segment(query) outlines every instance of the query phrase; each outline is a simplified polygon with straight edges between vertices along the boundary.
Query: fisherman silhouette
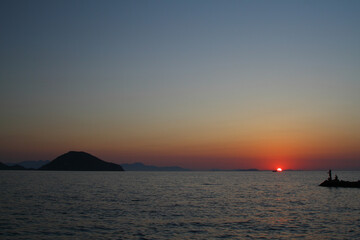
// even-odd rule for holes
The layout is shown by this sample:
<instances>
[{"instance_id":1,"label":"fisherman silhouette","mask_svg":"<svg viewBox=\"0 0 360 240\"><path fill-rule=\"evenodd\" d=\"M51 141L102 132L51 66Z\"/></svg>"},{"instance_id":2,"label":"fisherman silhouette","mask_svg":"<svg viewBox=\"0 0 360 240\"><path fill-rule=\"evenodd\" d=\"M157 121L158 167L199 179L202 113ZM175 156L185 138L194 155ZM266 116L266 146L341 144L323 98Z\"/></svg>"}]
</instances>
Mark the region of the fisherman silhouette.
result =
<instances>
[{"instance_id":1,"label":"fisherman silhouette","mask_svg":"<svg viewBox=\"0 0 360 240\"><path fill-rule=\"evenodd\" d=\"M328 180L331 181L332 181L332 175L331 168L328 172L329 176Z\"/></svg>"},{"instance_id":2,"label":"fisherman silhouette","mask_svg":"<svg viewBox=\"0 0 360 240\"><path fill-rule=\"evenodd\" d=\"M360 188L360 180L356 182L347 181L341 180L339 180L337 175L335 173L335 177L336 178L332 179L332 173L331 168L328 172L329 176L328 179L321 183L319 186L328 187L338 187L355 188Z\"/></svg>"}]
</instances>

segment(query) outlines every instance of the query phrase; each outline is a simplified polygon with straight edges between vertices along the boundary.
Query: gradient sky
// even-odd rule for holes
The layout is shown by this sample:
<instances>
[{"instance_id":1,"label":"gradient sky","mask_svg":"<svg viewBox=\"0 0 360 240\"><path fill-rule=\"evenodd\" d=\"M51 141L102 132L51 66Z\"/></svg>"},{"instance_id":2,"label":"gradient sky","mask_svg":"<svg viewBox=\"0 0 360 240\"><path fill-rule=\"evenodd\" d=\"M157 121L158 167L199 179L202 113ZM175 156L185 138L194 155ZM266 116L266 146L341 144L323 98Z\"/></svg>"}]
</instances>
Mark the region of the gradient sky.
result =
<instances>
[{"instance_id":1,"label":"gradient sky","mask_svg":"<svg viewBox=\"0 0 360 240\"><path fill-rule=\"evenodd\" d=\"M194 169L221 169L248 168L273 169L277 167L296 169L360 169L360 1L255 1L89 1L33 1L3 0L0 4L0 162L17 162L27 160L50 160L70 150L86 151L108 161L119 163L141 162L162 166L176 165Z\"/></svg>"}]
</instances>

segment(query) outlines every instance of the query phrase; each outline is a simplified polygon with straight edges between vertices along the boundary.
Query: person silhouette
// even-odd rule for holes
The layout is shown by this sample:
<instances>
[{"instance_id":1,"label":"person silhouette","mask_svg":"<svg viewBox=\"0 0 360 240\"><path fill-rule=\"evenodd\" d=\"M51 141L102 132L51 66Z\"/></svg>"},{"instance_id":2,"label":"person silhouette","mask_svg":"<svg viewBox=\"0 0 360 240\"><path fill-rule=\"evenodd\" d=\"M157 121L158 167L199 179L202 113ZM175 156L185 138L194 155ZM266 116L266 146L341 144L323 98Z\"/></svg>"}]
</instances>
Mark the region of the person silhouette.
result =
<instances>
[{"instance_id":1,"label":"person silhouette","mask_svg":"<svg viewBox=\"0 0 360 240\"><path fill-rule=\"evenodd\" d=\"M328 180L331 181L332 181L332 175L331 168L328 172L329 176Z\"/></svg>"},{"instance_id":2,"label":"person silhouette","mask_svg":"<svg viewBox=\"0 0 360 240\"><path fill-rule=\"evenodd\" d=\"M334 181L339 181L338 178L338 177L339 176L335 175Z\"/></svg>"}]
</instances>

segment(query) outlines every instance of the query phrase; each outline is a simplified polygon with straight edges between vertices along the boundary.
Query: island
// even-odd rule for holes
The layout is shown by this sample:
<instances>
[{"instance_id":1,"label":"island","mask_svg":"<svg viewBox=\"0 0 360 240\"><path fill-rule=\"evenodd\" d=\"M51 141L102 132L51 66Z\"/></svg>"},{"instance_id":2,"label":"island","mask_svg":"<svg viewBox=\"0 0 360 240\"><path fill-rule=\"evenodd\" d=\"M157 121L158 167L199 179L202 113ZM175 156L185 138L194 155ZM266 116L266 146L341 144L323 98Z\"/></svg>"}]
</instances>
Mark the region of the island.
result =
<instances>
[{"instance_id":1,"label":"island","mask_svg":"<svg viewBox=\"0 0 360 240\"><path fill-rule=\"evenodd\" d=\"M0 170L27 170L27 169L19 165L17 165L9 166L5 164L0 162Z\"/></svg>"},{"instance_id":2,"label":"island","mask_svg":"<svg viewBox=\"0 0 360 240\"><path fill-rule=\"evenodd\" d=\"M188 169L182 168L177 166L173 166L161 167L150 165L146 165L140 162L135 162L137 163L128 164L126 163L121 165L124 169L126 171L191 171Z\"/></svg>"},{"instance_id":3,"label":"island","mask_svg":"<svg viewBox=\"0 0 360 240\"><path fill-rule=\"evenodd\" d=\"M71 151L56 158L49 163L39 168L39 170L67 171L125 171L121 166L117 164L104 161L88 153L84 152Z\"/></svg>"}]
</instances>

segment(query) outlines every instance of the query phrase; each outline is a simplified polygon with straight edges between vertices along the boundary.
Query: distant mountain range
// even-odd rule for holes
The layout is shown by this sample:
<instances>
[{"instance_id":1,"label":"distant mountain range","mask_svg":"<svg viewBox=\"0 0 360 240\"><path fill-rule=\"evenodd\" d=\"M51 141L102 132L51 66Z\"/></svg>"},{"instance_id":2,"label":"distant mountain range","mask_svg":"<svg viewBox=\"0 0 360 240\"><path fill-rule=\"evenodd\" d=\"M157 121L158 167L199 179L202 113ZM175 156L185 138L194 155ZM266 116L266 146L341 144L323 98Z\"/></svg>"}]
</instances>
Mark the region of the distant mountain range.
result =
<instances>
[{"instance_id":1,"label":"distant mountain range","mask_svg":"<svg viewBox=\"0 0 360 240\"><path fill-rule=\"evenodd\" d=\"M19 165L17 165L9 166L0 162L0 170L27 170L27 169Z\"/></svg>"},{"instance_id":2,"label":"distant mountain range","mask_svg":"<svg viewBox=\"0 0 360 240\"><path fill-rule=\"evenodd\" d=\"M80 171L148 171L190 171L192 170L176 166L172 166L162 167L150 165L146 165L140 162L133 163L129 164L127 163L119 165L114 163L106 162L86 152L81 152L71 151L56 158L52 161L45 160L35 161L25 161L17 163L5 163L7 164L0 163L0 170L33 170L37 169L39 170ZM230 170L216 169L212 169L208 171L260 171L257 169L238 169Z\"/></svg>"},{"instance_id":3,"label":"distant mountain range","mask_svg":"<svg viewBox=\"0 0 360 240\"><path fill-rule=\"evenodd\" d=\"M260 171L258 169L252 168L250 169L237 169L229 170L215 169L209 170L212 171Z\"/></svg>"},{"instance_id":4,"label":"distant mountain range","mask_svg":"<svg viewBox=\"0 0 360 240\"><path fill-rule=\"evenodd\" d=\"M5 163L7 164L0 163L0 170L31 170L35 169L42 170L55 170L94 171L107 171L107 169L117 171L121 171L119 167L126 171L189 171L191 170L180 167L175 166L161 167L150 165L146 165L140 162L129 164L124 164L120 165L106 162L93 156L89 154L84 152L79 152L71 151L58 157L52 161L45 160L35 161L25 161L17 163Z\"/></svg>"},{"instance_id":5,"label":"distant mountain range","mask_svg":"<svg viewBox=\"0 0 360 240\"><path fill-rule=\"evenodd\" d=\"M21 166L25 168L32 169L37 169L50 162L49 160L41 160L37 161L25 161L17 163L4 163L9 166L13 166L17 165Z\"/></svg>"},{"instance_id":6,"label":"distant mountain range","mask_svg":"<svg viewBox=\"0 0 360 240\"><path fill-rule=\"evenodd\" d=\"M136 162L138 163L126 164L121 164L125 171L189 171L191 170L175 166L165 167L161 167L149 165L146 165L140 162Z\"/></svg>"}]
</instances>

